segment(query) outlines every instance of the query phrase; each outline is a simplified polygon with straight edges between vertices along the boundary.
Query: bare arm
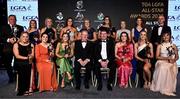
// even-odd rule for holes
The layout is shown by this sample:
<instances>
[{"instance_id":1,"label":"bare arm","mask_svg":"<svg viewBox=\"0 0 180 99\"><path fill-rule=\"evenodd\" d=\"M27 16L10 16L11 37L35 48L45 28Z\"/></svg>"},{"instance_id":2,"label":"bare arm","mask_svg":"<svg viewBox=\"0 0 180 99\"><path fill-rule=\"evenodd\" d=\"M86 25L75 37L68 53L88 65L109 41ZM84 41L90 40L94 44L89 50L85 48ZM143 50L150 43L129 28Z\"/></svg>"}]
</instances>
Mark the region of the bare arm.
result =
<instances>
[{"instance_id":1,"label":"bare arm","mask_svg":"<svg viewBox=\"0 0 180 99\"><path fill-rule=\"evenodd\" d=\"M57 39L57 32L55 28L51 28L54 30L55 34L54 33L55 37L54 41L58 40Z\"/></svg>"},{"instance_id":2,"label":"bare arm","mask_svg":"<svg viewBox=\"0 0 180 99\"><path fill-rule=\"evenodd\" d=\"M134 38L134 29L133 27L131 34L131 39L133 43L134 45L135 43L135 42L133 38Z\"/></svg>"},{"instance_id":3,"label":"bare arm","mask_svg":"<svg viewBox=\"0 0 180 99\"><path fill-rule=\"evenodd\" d=\"M74 46L73 42L70 46L71 52L69 56L69 57L73 57L74 53Z\"/></svg>"},{"instance_id":4,"label":"bare arm","mask_svg":"<svg viewBox=\"0 0 180 99\"><path fill-rule=\"evenodd\" d=\"M117 55L118 47L119 43L116 43L115 48L115 56L118 60L122 59Z\"/></svg>"},{"instance_id":5,"label":"bare arm","mask_svg":"<svg viewBox=\"0 0 180 99\"><path fill-rule=\"evenodd\" d=\"M153 50L153 46L150 42L149 46L150 48L150 57L148 58L153 58L154 56Z\"/></svg>"},{"instance_id":6,"label":"bare arm","mask_svg":"<svg viewBox=\"0 0 180 99\"><path fill-rule=\"evenodd\" d=\"M161 57L160 54L161 46L159 44L157 47L156 54L156 58L159 60L169 60L171 58L169 57Z\"/></svg>"},{"instance_id":7,"label":"bare arm","mask_svg":"<svg viewBox=\"0 0 180 99\"><path fill-rule=\"evenodd\" d=\"M175 61L177 61L179 59L178 50L177 46L175 45L173 45L173 47L175 51Z\"/></svg>"},{"instance_id":8,"label":"bare arm","mask_svg":"<svg viewBox=\"0 0 180 99\"><path fill-rule=\"evenodd\" d=\"M97 40L97 36L96 32L93 32L93 40L91 41L96 41Z\"/></svg>"},{"instance_id":9,"label":"bare arm","mask_svg":"<svg viewBox=\"0 0 180 99\"><path fill-rule=\"evenodd\" d=\"M28 59L28 55L27 57L22 56L19 54L18 45L16 42L13 47L13 52L16 58L18 59L27 60Z\"/></svg>"},{"instance_id":10,"label":"bare arm","mask_svg":"<svg viewBox=\"0 0 180 99\"><path fill-rule=\"evenodd\" d=\"M56 48L55 55L59 58L63 58L64 56L59 55L60 43L58 43Z\"/></svg>"},{"instance_id":11,"label":"bare arm","mask_svg":"<svg viewBox=\"0 0 180 99\"><path fill-rule=\"evenodd\" d=\"M136 60L137 59L144 62L144 59L140 58L138 55L138 43L135 43L134 50Z\"/></svg>"}]
</instances>

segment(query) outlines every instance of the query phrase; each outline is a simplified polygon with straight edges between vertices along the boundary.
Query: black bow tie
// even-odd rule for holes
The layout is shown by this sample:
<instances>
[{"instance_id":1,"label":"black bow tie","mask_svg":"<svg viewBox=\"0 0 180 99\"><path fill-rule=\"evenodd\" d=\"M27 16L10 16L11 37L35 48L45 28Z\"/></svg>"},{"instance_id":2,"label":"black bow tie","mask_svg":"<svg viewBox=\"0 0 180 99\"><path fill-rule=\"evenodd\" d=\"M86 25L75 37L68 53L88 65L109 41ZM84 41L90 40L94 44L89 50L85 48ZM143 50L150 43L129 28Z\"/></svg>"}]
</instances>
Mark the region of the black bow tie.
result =
<instances>
[{"instance_id":1,"label":"black bow tie","mask_svg":"<svg viewBox=\"0 0 180 99\"><path fill-rule=\"evenodd\" d=\"M88 41L81 41L82 43L86 43Z\"/></svg>"},{"instance_id":2,"label":"black bow tie","mask_svg":"<svg viewBox=\"0 0 180 99\"><path fill-rule=\"evenodd\" d=\"M106 40L102 40L101 42L106 42Z\"/></svg>"}]
</instances>

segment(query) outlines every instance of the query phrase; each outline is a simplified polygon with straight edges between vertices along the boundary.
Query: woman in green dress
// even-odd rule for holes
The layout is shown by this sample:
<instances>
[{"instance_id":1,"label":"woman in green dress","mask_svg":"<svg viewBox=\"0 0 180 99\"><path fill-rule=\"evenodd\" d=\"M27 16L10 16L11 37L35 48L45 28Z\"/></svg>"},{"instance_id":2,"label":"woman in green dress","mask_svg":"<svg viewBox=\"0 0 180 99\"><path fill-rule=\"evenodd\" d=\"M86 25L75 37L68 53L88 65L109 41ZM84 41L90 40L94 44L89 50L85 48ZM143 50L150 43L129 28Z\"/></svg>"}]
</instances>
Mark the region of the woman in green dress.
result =
<instances>
[{"instance_id":1,"label":"woman in green dress","mask_svg":"<svg viewBox=\"0 0 180 99\"><path fill-rule=\"evenodd\" d=\"M70 38L68 34L66 33L65 32L62 36L62 41L57 44L56 50L56 54L57 58L56 62L60 69L60 74L62 78L61 83L61 87L64 88L65 86L65 82L68 82L72 80L72 74L71 76L73 69L71 63L71 58L73 55L73 46L71 42L70 43Z\"/></svg>"}]
</instances>

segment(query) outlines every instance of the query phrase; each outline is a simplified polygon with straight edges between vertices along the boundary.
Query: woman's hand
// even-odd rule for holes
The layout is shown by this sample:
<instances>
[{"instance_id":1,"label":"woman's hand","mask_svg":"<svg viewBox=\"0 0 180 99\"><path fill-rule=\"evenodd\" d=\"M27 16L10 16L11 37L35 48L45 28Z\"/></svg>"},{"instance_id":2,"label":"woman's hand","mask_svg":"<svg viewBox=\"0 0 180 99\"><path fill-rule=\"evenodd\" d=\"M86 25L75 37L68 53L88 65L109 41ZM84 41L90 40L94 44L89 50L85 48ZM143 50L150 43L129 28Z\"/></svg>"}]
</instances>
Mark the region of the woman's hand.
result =
<instances>
[{"instance_id":1,"label":"woman's hand","mask_svg":"<svg viewBox=\"0 0 180 99\"><path fill-rule=\"evenodd\" d=\"M64 57L67 58L70 56L67 54L65 54Z\"/></svg>"},{"instance_id":2,"label":"woman's hand","mask_svg":"<svg viewBox=\"0 0 180 99\"><path fill-rule=\"evenodd\" d=\"M169 63L175 63L177 61L173 58L169 57L168 59Z\"/></svg>"},{"instance_id":3,"label":"woman's hand","mask_svg":"<svg viewBox=\"0 0 180 99\"><path fill-rule=\"evenodd\" d=\"M149 54L147 54L147 58L151 58L151 55Z\"/></svg>"},{"instance_id":4,"label":"woman's hand","mask_svg":"<svg viewBox=\"0 0 180 99\"><path fill-rule=\"evenodd\" d=\"M50 57L54 57L54 53L52 52L50 52Z\"/></svg>"}]
</instances>

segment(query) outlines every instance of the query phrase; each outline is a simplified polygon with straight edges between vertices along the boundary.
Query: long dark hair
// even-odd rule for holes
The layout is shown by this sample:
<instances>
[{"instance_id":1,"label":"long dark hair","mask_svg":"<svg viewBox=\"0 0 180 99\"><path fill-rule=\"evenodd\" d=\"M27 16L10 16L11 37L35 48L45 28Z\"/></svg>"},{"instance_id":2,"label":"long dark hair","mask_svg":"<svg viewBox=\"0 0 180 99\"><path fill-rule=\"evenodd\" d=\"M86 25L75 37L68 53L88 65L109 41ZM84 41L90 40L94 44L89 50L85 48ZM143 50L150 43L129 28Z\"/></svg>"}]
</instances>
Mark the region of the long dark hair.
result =
<instances>
[{"instance_id":1,"label":"long dark hair","mask_svg":"<svg viewBox=\"0 0 180 99\"><path fill-rule=\"evenodd\" d=\"M125 34L127 38L126 42L128 46L129 43L130 45L128 33L127 32L123 32L120 34L120 38L119 41L122 42L122 38L121 40L123 34Z\"/></svg>"},{"instance_id":2,"label":"long dark hair","mask_svg":"<svg viewBox=\"0 0 180 99\"><path fill-rule=\"evenodd\" d=\"M29 25L29 29L28 27L29 31L32 27L31 26L32 21L33 23L34 21L36 26L35 27L37 30L37 24L36 20L30 20Z\"/></svg>"},{"instance_id":3,"label":"long dark hair","mask_svg":"<svg viewBox=\"0 0 180 99\"><path fill-rule=\"evenodd\" d=\"M41 34L41 39L43 35L47 35L48 37L48 42L47 40L48 44L50 42L49 39L50 41L49 36L48 34L44 32L44 33Z\"/></svg>"},{"instance_id":4,"label":"long dark hair","mask_svg":"<svg viewBox=\"0 0 180 99\"><path fill-rule=\"evenodd\" d=\"M68 20L71 19L72 21L72 27L74 27L73 22L73 18L72 17L68 17L66 20L64 28L65 27L69 26L68 25Z\"/></svg>"},{"instance_id":5,"label":"long dark hair","mask_svg":"<svg viewBox=\"0 0 180 99\"><path fill-rule=\"evenodd\" d=\"M109 16L105 16L104 19L103 25L105 25L105 19L108 18L109 19L109 23L110 29L112 27L112 23L110 17Z\"/></svg>"},{"instance_id":6,"label":"long dark hair","mask_svg":"<svg viewBox=\"0 0 180 99\"><path fill-rule=\"evenodd\" d=\"M136 18L135 27L137 27L137 20L140 19L141 19L142 22L141 27L144 28L144 21L142 17L140 16L139 16Z\"/></svg>"},{"instance_id":7,"label":"long dark hair","mask_svg":"<svg viewBox=\"0 0 180 99\"><path fill-rule=\"evenodd\" d=\"M167 31L167 32L162 33L161 38L161 43L165 42L164 41L163 38L166 34L169 35L169 42L171 42L171 33Z\"/></svg>"}]
</instances>

